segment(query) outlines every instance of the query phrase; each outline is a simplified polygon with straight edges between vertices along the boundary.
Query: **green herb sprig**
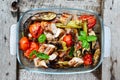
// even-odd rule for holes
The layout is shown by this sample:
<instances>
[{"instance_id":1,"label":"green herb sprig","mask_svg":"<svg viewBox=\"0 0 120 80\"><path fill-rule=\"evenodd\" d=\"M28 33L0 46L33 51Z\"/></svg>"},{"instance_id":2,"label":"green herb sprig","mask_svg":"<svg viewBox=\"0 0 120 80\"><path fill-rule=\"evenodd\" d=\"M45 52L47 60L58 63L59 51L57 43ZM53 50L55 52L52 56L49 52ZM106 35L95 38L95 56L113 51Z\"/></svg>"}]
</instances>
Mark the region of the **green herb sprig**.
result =
<instances>
[{"instance_id":1,"label":"green herb sprig","mask_svg":"<svg viewBox=\"0 0 120 80\"><path fill-rule=\"evenodd\" d=\"M89 42L96 41L97 39L98 38L94 35L89 35L89 37L85 31L80 31L80 36L78 36L78 41L79 39L82 43L82 47L88 49L90 46Z\"/></svg>"}]
</instances>

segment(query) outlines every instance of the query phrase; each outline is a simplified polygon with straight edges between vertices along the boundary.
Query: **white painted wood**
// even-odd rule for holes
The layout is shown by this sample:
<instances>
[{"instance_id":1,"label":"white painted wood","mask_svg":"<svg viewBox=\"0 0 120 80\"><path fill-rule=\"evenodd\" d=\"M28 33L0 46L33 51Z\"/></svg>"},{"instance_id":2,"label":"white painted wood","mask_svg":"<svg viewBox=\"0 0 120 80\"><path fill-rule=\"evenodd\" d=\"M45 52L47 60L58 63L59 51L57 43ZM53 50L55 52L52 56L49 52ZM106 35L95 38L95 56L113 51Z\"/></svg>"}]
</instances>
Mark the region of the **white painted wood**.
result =
<instances>
[{"instance_id":1,"label":"white painted wood","mask_svg":"<svg viewBox=\"0 0 120 80\"><path fill-rule=\"evenodd\" d=\"M10 36L9 34L10 32L9 33L10 26L14 23L16 23L17 19L17 18L12 16L10 10L10 6L13 0L0 0L0 80L16 80L16 56L14 56L10 55L9 50L9 40Z\"/></svg>"},{"instance_id":2,"label":"white painted wood","mask_svg":"<svg viewBox=\"0 0 120 80\"><path fill-rule=\"evenodd\" d=\"M102 80L120 80L120 69L119 71L120 65L120 45L119 47L120 41L120 34L119 32L120 28L120 24L119 26L120 22L120 0L105 0L104 5L104 11L103 15L104 14L103 16L104 20L104 24L110 27L111 29L112 42L111 45L112 45L111 48L111 56L107 58L105 58L102 66Z\"/></svg>"},{"instance_id":3,"label":"white painted wood","mask_svg":"<svg viewBox=\"0 0 120 80\"><path fill-rule=\"evenodd\" d=\"M78 74L72 75L74 74L68 75L53 75L47 74L43 74L32 72L26 71L25 69L21 69L20 72L19 77L20 75L19 80L101 80L99 79L92 74L91 73L83 74Z\"/></svg>"}]
</instances>

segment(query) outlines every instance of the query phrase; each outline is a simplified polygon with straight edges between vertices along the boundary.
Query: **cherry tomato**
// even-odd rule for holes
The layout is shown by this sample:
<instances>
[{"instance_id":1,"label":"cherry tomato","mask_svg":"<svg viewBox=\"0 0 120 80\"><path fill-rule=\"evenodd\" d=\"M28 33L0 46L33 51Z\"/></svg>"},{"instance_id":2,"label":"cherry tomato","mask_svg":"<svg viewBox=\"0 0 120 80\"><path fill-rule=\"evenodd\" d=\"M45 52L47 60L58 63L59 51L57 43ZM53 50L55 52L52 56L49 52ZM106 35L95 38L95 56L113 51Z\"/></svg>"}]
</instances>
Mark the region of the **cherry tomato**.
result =
<instances>
[{"instance_id":1,"label":"cherry tomato","mask_svg":"<svg viewBox=\"0 0 120 80\"><path fill-rule=\"evenodd\" d=\"M27 37L23 37L21 38L19 44L20 42L20 49L25 51L26 50L29 48L29 41Z\"/></svg>"},{"instance_id":2,"label":"cherry tomato","mask_svg":"<svg viewBox=\"0 0 120 80\"><path fill-rule=\"evenodd\" d=\"M34 42L31 42L30 47L31 50L36 50L36 52L39 48L38 44Z\"/></svg>"},{"instance_id":3,"label":"cherry tomato","mask_svg":"<svg viewBox=\"0 0 120 80\"><path fill-rule=\"evenodd\" d=\"M70 46L72 46L73 42L72 40L72 36L69 34L67 34L67 35L63 37L63 41L67 43L65 44L69 47Z\"/></svg>"},{"instance_id":4,"label":"cherry tomato","mask_svg":"<svg viewBox=\"0 0 120 80\"><path fill-rule=\"evenodd\" d=\"M33 50L36 50L36 52L39 48L38 44L34 42L31 42L30 47L30 48L25 51L24 56L28 58L30 58L30 54ZM31 58L34 59L36 56L34 54Z\"/></svg>"},{"instance_id":5,"label":"cherry tomato","mask_svg":"<svg viewBox=\"0 0 120 80\"><path fill-rule=\"evenodd\" d=\"M92 55L90 53L86 53L88 54L85 54L83 58L84 62L84 65L87 66L91 65L92 63Z\"/></svg>"},{"instance_id":6,"label":"cherry tomato","mask_svg":"<svg viewBox=\"0 0 120 80\"><path fill-rule=\"evenodd\" d=\"M96 19L95 16L91 15L83 15L78 18L83 21L87 21L88 23L88 29L93 28L96 23Z\"/></svg>"},{"instance_id":7,"label":"cherry tomato","mask_svg":"<svg viewBox=\"0 0 120 80\"><path fill-rule=\"evenodd\" d=\"M32 36L32 37L37 38L41 35L39 34L42 34L43 30L41 27L41 23L40 22L36 22L34 23L29 26L29 30Z\"/></svg>"}]
</instances>

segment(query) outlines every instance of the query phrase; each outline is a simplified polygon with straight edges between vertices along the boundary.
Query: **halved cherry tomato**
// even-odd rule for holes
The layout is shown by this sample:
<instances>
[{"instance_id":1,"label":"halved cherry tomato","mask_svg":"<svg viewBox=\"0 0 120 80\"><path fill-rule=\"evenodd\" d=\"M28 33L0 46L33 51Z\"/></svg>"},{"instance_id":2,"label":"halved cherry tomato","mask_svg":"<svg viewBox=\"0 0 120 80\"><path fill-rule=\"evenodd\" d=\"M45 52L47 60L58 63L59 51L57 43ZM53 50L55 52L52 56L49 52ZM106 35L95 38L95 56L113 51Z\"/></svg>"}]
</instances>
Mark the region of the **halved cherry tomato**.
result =
<instances>
[{"instance_id":1,"label":"halved cherry tomato","mask_svg":"<svg viewBox=\"0 0 120 80\"><path fill-rule=\"evenodd\" d=\"M21 38L19 44L20 42L20 49L25 51L26 50L29 48L29 43L30 45L28 38L27 37L23 37Z\"/></svg>"},{"instance_id":2,"label":"halved cherry tomato","mask_svg":"<svg viewBox=\"0 0 120 80\"><path fill-rule=\"evenodd\" d=\"M39 48L38 44L34 42L32 42L31 41L30 48L25 51L24 56L28 58L30 58L30 57L30 53L34 50L36 50L36 52ZM36 56L34 54L31 58L32 59L34 59Z\"/></svg>"},{"instance_id":3,"label":"halved cherry tomato","mask_svg":"<svg viewBox=\"0 0 120 80\"><path fill-rule=\"evenodd\" d=\"M91 65L92 63L92 55L90 53L86 53L83 58L84 62L84 65L87 66Z\"/></svg>"},{"instance_id":4,"label":"halved cherry tomato","mask_svg":"<svg viewBox=\"0 0 120 80\"><path fill-rule=\"evenodd\" d=\"M41 23L40 22L36 22L34 23L29 26L29 30L31 34L34 38L38 38L40 35L41 33L42 35L43 29L41 27Z\"/></svg>"},{"instance_id":5,"label":"halved cherry tomato","mask_svg":"<svg viewBox=\"0 0 120 80\"><path fill-rule=\"evenodd\" d=\"M38 44L35 42L31 42L30 47L31 50L36 50L36 52L39 48Z\"/></svg>"},{"instance_id":6,"label":"halved cherry tomato","mask_svg":"<svg viewBox=\"0 0 120 80\"><path fill-rule=\"evenodd\" d=\"M83 15L78 18L83 21L87 21L88 23L88 29L93 28L94 27L96 23L96 19L94 15Z\"/></svg>"},{"instance_id":7,"label":"halved cherry tomato","mask_svg":"<svg viewBox=\"0 0 120 80\"><path fill-rule=\"evenodd\" d=\"M63 41L67 43L65 44L69 47L72 46L73 42L72 40L72 36L69 34L67 34L67 35L63 37Z\"/></svg>"}]
</instances>

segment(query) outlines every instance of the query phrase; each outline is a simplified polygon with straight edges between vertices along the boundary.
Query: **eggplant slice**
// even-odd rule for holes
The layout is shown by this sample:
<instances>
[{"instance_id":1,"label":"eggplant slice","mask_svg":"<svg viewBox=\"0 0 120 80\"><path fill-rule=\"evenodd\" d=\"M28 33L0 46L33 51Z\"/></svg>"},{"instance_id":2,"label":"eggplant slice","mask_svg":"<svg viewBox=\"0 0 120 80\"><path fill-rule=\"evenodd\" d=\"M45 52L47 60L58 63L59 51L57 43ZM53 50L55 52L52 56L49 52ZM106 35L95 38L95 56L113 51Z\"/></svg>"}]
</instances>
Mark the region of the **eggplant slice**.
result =
<instances>
[{"instance_id":1,"label":"eggplant slice","mask_svg":"<svg viewBox=\"0 0 120 80\"><path fill-rule=\"evenodd\" d=\"M30 19L35 20L40 20L49 21L55 19L57 15L55 14L57 13L51 12L41 12L36 14Z\"/></svg>"}]
</instances>

